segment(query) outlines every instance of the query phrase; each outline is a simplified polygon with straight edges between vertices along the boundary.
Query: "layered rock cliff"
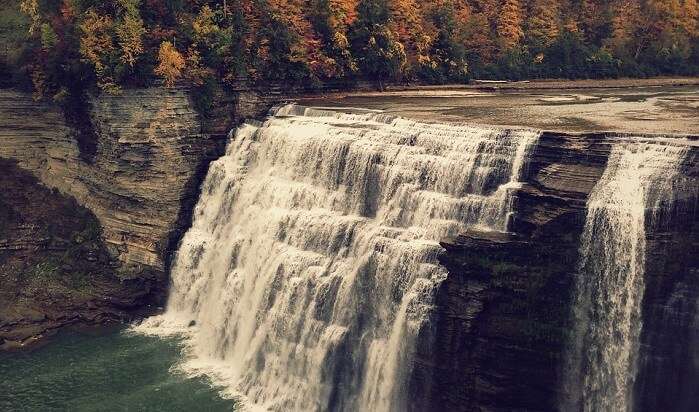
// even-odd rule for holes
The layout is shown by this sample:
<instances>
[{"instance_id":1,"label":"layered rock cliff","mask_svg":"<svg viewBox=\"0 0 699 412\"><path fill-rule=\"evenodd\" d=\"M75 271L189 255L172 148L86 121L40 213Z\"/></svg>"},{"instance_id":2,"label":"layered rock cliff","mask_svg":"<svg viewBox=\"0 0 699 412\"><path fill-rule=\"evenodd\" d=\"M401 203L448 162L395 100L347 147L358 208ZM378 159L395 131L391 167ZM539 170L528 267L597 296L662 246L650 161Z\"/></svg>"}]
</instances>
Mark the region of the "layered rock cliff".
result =
<instances>
[{"instance_id":1,"label":"layered rock cliff","mask_svg":"<svg viewBox=\"0 0 699 412\"><path fill-rule=\"evenodd\" d=\"M25 93L0 91L0 169L6 178L21 175L36 192L46 189L50 195L41 196L41 205L22 195L22 190L5 191L0 195L3 201L14 206L8 210L4 223L7 228L0 237L0 266L3 276L12 278L34 272L38 263L28 259L20 270L9 262L29 256L49 258L58 251L50 239L37 235L34 212L44 206L68 210L65 201L89 217L99 234L94 240L105 258L84 271L92 275L103 272L120 281L101 291L105 299L124 293L136 293L122 286L127 282L139 283L149 296L129 309L136 309L145 304L162 305L167 284L166 274L169 259L182 233L188 227L199 186L209 163L224 150L228 130L243 118L251 115L259 116L269 107L270 101L253 93L228 96L220 100L219 110L203 119L196 112L186 91L174 89L125 90L119 95L103 95L89 100L81 115L66 116L56 105L38 103ZM42 303L45 297L37 294L31 311L22 311L31 299L31 292L24 291L24 305L10 296L17 292L15 284L0 283L0 291L7 292L0 301L0 346L3 339L19 343L61 323L46 317L66 317ZM64 312L78 311L83 300L63 298ZM31 329L18 326L18 322L32 325ZM22 210L24 214L12 214L9 210ZM63 271L71 272L68 261Z\"/></svg>"},{"instance_id":2,"label":"layered rock cliff","mask_svg":"<svg viewBox=\"0 0 699 412\"><path fill-rule=\"evenodd\" d=\"M646 239L647 252L645 278L646 284L642 316L643 322L638 376L634 388L635 408L639 411L695 411L699 409L699 392L696 385L699 380L699 150L695 147L679 167L683 178L674 183L673 191L676 195L672 209L658 214L649 229Z\"/></svg>"},{"instance_id":3,"label":"layered rock cliff","mask_svg":"<svg viewBox=\"0 0 699 412\"><path fill-rule=\"evenodd\" d=\"M571 301L579 257L580 237L585 221L587 197L604 172L612 142L623 137L606 134L580 134L544 133L532 154L525 184L516 195L516 213L508 234L470 232L442 242L445 251L440 260L451 273L439 290L432 329L425 334L412 383L416 410L518 410L547 411L560 410L564 375L564 354L572 333ZM697 158L699 151L694 146L682 166L683 185L677 188L678 200L657 224L647 229L646 279L639 370L635 391L639 410L696 410L699 400L690 388L699 370L696 351L699 272L696 255L699 217Z\"/></svg>"},{"instance_id":4,"label":"layered rock cliff","mask_svg":"<svg viewBox=\"0 0 699 412\"><path fill-rule=\"evenodd\" d=\"M95 323L124 320L156 301L162 289L161 280L152 276L133 277L120 275L117 270L120 264L110 253L103 239L100 222L92 211L81 205L72 197L44 185L31 173L19 167L14 160L0 159L0 260L0 346L8 348L31 342L66 325L76 323Z\"/></svg>"}]
</instances>

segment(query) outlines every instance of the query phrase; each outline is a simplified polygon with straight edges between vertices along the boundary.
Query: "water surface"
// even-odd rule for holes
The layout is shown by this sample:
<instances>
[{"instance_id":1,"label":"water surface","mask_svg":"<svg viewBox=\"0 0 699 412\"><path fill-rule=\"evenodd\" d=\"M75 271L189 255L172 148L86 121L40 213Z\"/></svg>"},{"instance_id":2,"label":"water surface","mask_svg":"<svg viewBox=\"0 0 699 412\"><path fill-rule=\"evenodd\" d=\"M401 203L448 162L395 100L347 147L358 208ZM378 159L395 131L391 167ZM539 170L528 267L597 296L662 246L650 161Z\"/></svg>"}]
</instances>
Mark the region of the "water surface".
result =
<instances>
[{"instance_id":1,"label":"water surface","mask_svg":"<svg viewBox=\"0 0 699 412\"><path fill-rule=\"evenodd\" d=\"M46 346L29 352L0 353L0 411L190 411L197 410L231 412L234 408L234 401L220 398L216 390L204 379L189 378L177 372L174 367L182 355L178 339L164 339L148 336L133 335L122 330L114 330L99 335L74 332L63 333Z\"/></svg>"}]
</instances>

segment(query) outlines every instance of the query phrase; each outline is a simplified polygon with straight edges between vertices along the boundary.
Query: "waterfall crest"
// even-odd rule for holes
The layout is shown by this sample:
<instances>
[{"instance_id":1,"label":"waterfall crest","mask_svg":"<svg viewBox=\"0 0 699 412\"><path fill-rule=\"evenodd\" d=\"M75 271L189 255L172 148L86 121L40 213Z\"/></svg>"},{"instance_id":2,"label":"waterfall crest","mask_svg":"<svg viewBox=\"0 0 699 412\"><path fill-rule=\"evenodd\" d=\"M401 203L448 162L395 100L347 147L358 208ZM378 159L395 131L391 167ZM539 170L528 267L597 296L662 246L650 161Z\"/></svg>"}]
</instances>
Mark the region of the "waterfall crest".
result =
<instances>
[{"instance_id":1,"label":"waterfall crest","mask_svg":"<svg viewBox=\"0 0 699 412\"><path fill-rule=\"evenodd\" d=\"M627 141L614 144L605 172L591 193L588 202L588 212L581 240L580 255L573 306L574 329L572 342L567 355L564 410L577 411L627 411L633 408L631 395L637 367L641 326L641 308L644 290L646 226L656 221L658 214L669 208L673 201L673 182L678 176L678 168L687 152L687 147L649 143L641 141Z\"/></svg>"},{"instance_id":2,"label":"waterfall crest","mask_svg":"<svg viewBox=\"0 0 699 412\"><path fill-rule=\"evenodd\" d=\"M432 309L434 291L447 274L437 261L440 240L473 226L506 231L511 189L517 185L529 147L536 141L539 132L458 125L423 123L376 113L348 114L289 105L281 107L264 123L242 125L234 134L224 156L211 164L194 216L193 226L184 237L172 268L172 285L166 313L143 322L139 329L152 333L183 333L188 337L190 368L224 378L226 386L255 404L271 410L353 410L380 411L405 410L406 390L416 340Z\"/></svg>"}]
</instances>

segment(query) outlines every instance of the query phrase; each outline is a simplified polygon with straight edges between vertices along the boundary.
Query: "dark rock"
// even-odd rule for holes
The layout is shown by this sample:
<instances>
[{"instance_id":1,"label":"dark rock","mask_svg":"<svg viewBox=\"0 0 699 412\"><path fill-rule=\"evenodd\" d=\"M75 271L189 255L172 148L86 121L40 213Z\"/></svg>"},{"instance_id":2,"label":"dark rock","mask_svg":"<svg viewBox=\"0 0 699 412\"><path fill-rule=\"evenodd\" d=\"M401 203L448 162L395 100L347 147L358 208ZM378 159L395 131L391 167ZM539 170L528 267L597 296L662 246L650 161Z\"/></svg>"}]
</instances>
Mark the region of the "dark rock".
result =
<instances>
[{"instance_id":1,"label":"dark rock","mask_svg":"<svg viewBox=\"0 0 699 412\"><path fill-rule=\"evenodd\" d=\"M580 135L544 133L532 153L524 185L515 197L515 215L511 223L512 234L470 232L442 242L445 251L440 260L450 273L437 292L435 313L431 325L422 332L411 382L412 410L495 411L525 410L538 411L559 410L563 358L571 329L571 299L578 258L579 238L585 222L587 197L604 171L611 144L616 136L597 134ZM675 187L678 200L672 210L654 227L647 228L647 260L640 367L636 388L639 410L674 410L687 411L699 409L699 394L692 383L699 381L699 319L697 305L699 301L699 195L698 150L694 147L682 171L685 185Z\"/></svg>"}]
</instances>

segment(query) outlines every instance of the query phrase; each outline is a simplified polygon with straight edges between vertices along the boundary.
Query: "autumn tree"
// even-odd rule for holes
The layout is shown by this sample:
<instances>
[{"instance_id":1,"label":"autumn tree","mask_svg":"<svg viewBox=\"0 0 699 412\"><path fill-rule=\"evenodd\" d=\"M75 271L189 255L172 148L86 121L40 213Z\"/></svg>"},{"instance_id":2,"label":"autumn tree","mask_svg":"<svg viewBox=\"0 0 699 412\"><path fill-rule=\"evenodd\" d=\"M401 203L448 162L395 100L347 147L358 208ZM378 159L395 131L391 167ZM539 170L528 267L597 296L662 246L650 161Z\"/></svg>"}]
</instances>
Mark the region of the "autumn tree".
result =
<instances>
[{"instance_id":1,"label":"autumn tree","mask_svg":"<svg viewBox=\"0 0 699 412\"><path fill-rule=\"evenodd\" d=\"M694 38L699 37L699 0L684 0L682 7L681 18L681 24L684 31L690 36Z\"/></svg>"},{"instance_id":2,"label":"autumn tree","mask_svg":"<svg viewBox=\"0 0 699 412\"><path fill-rule=\"evenodd\" d=\"M175 83L182 75L183 70L185 67L185 60L181 53L177 51L177 50L171 42L166 41L161 44L158 55L158 65L155 69L155 73L163 78L166 87L172 87Z\"/></svg>"},{"instance_id":3,"label":"autumn tree","mask_svg":"<svg viewBox=\"0 0 699 412\"><path fill-rule=\"evenodd\" d=\"M611 9L610 4L614 2L609 2L597 0L582 0L580 6L578 19L578 24L587 42L598 46L602 44L603 40L609 37L611 28L609 16L611 15Z\"/></svg>"},{"instance_id":4,"label":"autumn tree","mask_svg":"<svg viewBox=\"0 0 699 412\"><path fill-rule=\"evenodd\" d=\"M406 52L406 56L409 62L415 62L419 55L427 55L427 49L437 35L437 28L433 27L427 28L424 20L431 11L428 1L406 0L393 0L388 2L389 14L390 18L388 24L391 32L401 44Z\"/></svg>"},{"instance_id":5,"label":"autumn tree","mask_svg":"<svg viewBox=\"0 0 699 412\"><path fill-rule=\"evenodd\" d=\"M226 87L238 87L240 80L289 84L317 85L338 80L350 84L362 77L382 83L418 79L431 83L463 81L469 76L498 79L562 76L575 77L645 76L663 74L699 74L699 0L231 0L221 1L199 0L15 0L22 15L22 36L13 36L14 51L0 63L3 78L21 79L26 88L32 85L39 96L65 101L67 95L80 95L92 88L115 93L122 87L147 86L160 76L170 85L183 80L194 86L195 93L208 94Z\"/></svg>"},{"instance_id":6,"label":"autumn tree","mask_svg":"<svg viewBox=\"0 0 699 412\"><path fill-rule=\"evenodd\" d=\"M686 31L683 4L678 0L647 0L645 14L647 20L648 32L647 47L644 48L641 59L646 67L652 68L652 75L661 72L667 72L675 74L686 74L683 64L691 55L693 51L691 34Z\"/></svg>"},{"instance_id":7,"label":"autumn tree","mask_svg":"<svg viewBox=\"0 0 699 412\"><path fill-rule=\"evenodd\" d=\"M79 26L81 31L80 46L80 53L94 68L97 79L97 83L100 88L108 92L115 93L120 89L115 79L115 61L114 57L117 50L114 40L114 23L111 17L105 15L101 15L93 9L89 9L85 14Z\"/></svg>"},{"instance_id":8,"label":"autumn tree","mask_svg":"<svg viewBox=\"0 0 699 412\"><path fill-rule=\"evenodd\" d=\"M320 37L325 56L329 59L326 64L325 73L329 77L340 78L354 75L358 69L357 64L351 53L347 32L348 28L356 20L356 5L355 1L335 0L312 0L310 18L314 29Z\"/></svg>"},{"instance_id":9,"label":"autumn tree","mask_svg":"<svg viewBox=\"0 0 699 412\"><path fill-rule=\"evenodd\" d=\"M520 0L506 0L503 6L498 20L497 29L498 36L504 50L516 47L520 42L524 35L524 32L522 27L523 21L523 10Z\"/></svg>"},{"instance_id":10,"label":"autumn tree","mask_svg":"<svg viewBox=\"0 0 699 412\"><path fill-rule=\"evenodd\" d=\"M146 31L140 15L139 6L140 0L119 0L120 10L120 16L115 28L117 38L117 42L121 50L121 61L125 64L132 66L135 64L136 60L144 51L143 44L143 37Z\"/></svg>"},{"instance_id":11,"label":"autumn tree","mask_svg":"<svg viewBox=\"0 0 699 412\"><path fill-rule=\"evenodd\" d=\"M436 34L430 43L427 52L419 63L423 79L433 83L464 82L468 80L468 66L465 47L459 35L457 13L453 3L447 2L433 8L431 15L432 23L436 30Z\"/></svg>"},{"instance_id":12,"label":"autumn tree","mask_svg":"<svg viewBox=\"0 0 699 412\"><path fill-rule=\"evenodd\" d=\"M555 40L559 33L560 15L557 0L534 0L528 21L526 35L529 44L534 51L541 51L552 44Z\"/></svg>"},{"instance_id":13,"label":"autumn tree","mask_svg":"<svg viewBox=\"0 0 699 412\"><path fill-rule=\"evenodd\" d=\"M286 20L276 13L267 12L262 16L261 27L259 32L256 53L257 58L256 71L259 75L258 80L285 81L296 84L310 78L306 51L297 33L291 28Z\"/></svg>"},{"instance_id":14,"label":"autumn tree","mask_svg":"<svg viewBox=\"0 0 699 412\"><path fill-rule=\"evenodd\" d=\"M30 18L29 34L33 34L40 29L42 19L39 10L39 5L38 0L21 0L19 6L20 4L20 10L26 14Z\"/></svg>"},{"instance_id":15,"label":"autumn tree","mask_svg":"<svg viewBox=\"0 0 699 412\"><path fill-rule=\"evenodd\" d=\"M274 30L278 35L282 35L284 40L288 42L289 53L285 56L280 56L280 61L285 60L293 73L292 77L301 78L310 75L316 78L327 78L338 71L335 60L327 56L322 45L321 37L308 17L312 13L308 13L308 0L269 0L269 19L275 21L277 26ZM270 43L281 43L272 38L269 38ZM285 53L284 47L277 49L279 53Z\"/></svg>"},{"instance_id":16,"label":"autumn tree","mask_svg":"<svg viewBox=\"0 0 699 412\"><path fill-rule=\"evenodd\" d=\"M612 31L611 36L607 43L616 55L629 59L638 57L642 45L641 40L637 34L638 30L643 24L641 5L638 0L616 0L612 8L613 17L612 20Z\"/></svg>"},{"instance_id":17,"label":"autumn tree","mask_svg":"<svg viewBox=\"0 0 699 412\"><path fill-rule=\"evenodd\" d=\"M482 13L473 13L467 17L459 27L460 37L467 51L467 56L472 63L489 64L495 60L497 49L495 40L497 36L491 30L486 14Z\"/></svg>"},{"instance_id":18,"label":"autumn tree","mask_svg":"<svg viewBox=\"0 0 699 412\"><path fill-rule=\"evenodd\" d=\"M211 67L216 67L223 64L224 56L229 50L230 34L221 23L223 16L223 11L215 11L208 5L204 5L192 21L192 37L194 45L193 51L188 54L194 58L200 53L204 55L204 59Z\"/></svg>"}]
</instances>

